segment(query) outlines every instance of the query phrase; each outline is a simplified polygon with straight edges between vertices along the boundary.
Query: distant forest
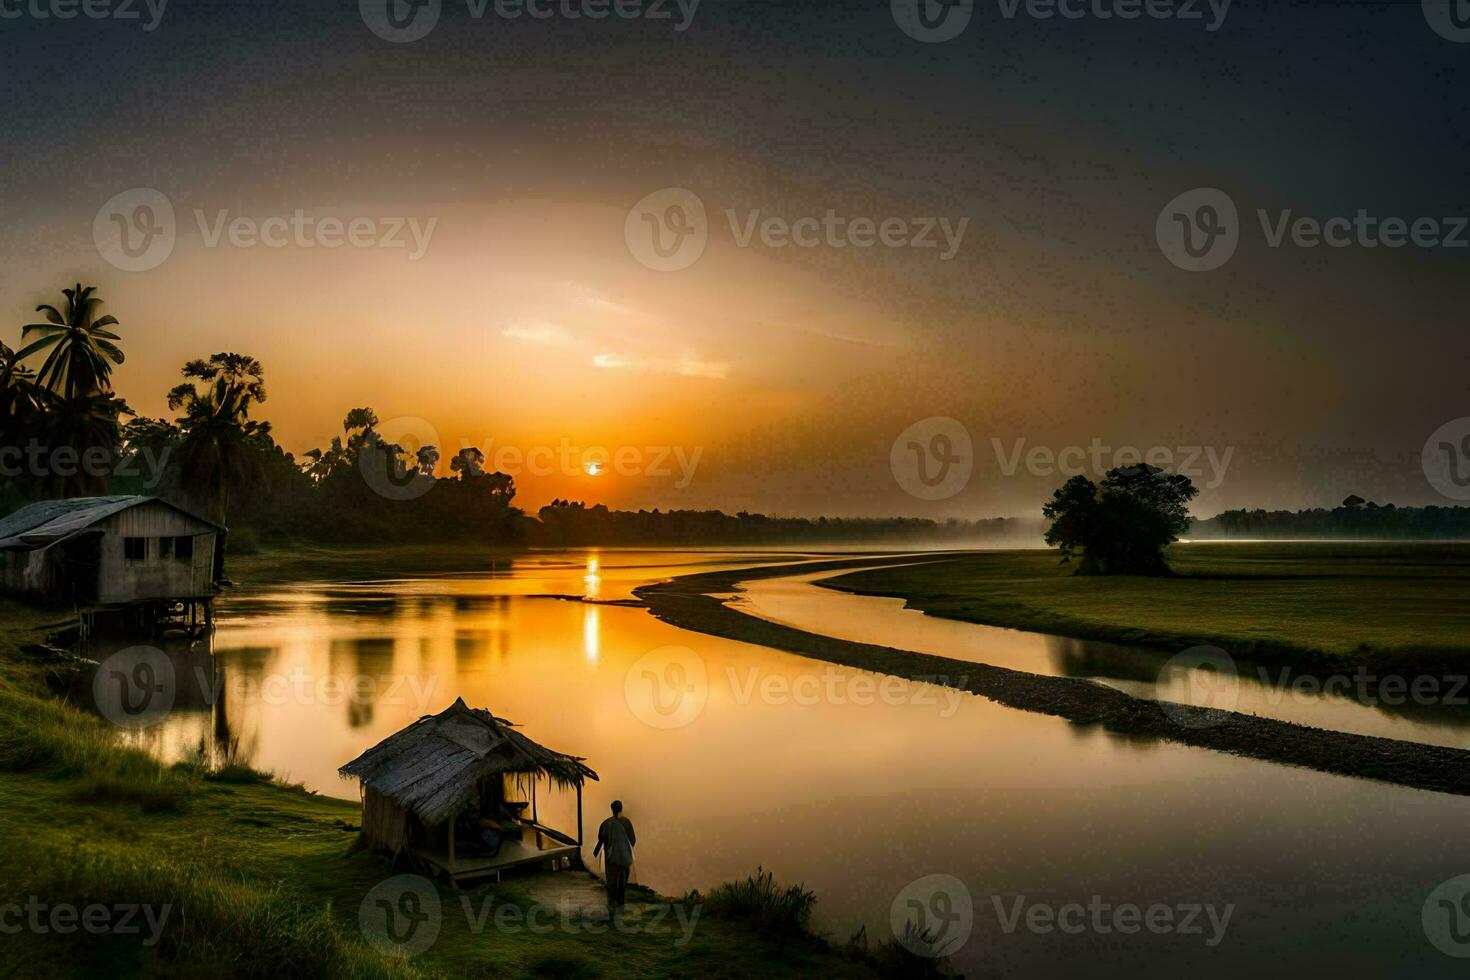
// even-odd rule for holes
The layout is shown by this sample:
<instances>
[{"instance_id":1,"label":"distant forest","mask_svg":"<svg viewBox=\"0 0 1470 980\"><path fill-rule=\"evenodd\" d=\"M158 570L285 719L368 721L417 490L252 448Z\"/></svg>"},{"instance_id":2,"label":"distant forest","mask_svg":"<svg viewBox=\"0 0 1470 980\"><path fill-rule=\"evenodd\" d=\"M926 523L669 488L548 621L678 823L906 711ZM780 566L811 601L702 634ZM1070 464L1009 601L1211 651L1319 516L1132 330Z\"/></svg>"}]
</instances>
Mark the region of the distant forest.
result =
<instances>
[{"instance_id":1,"label":"distant forest","mask_svg":"<svg viewBox=\"0 0 1470 980\"><path fill-rule=\"evenodd\" d=\"M1318 508L1298 511L1230 510L1209 519L1196 521L1188 535L1194 539L1251 538L1352 538L1459 539L1470 538L1470 507L1454 506L1398 507L1391 503L1382 505L1353 494L1335 509Z\"/></svg>"},{"instance_id":2,"label":"distant forest","mask_svg":"<svg viewBox=\"0 0 1470 980\"><path fill-rule=\"evenodd\" d=\"M850 542L915 544L1018 543L1028 532L1034 540L1037 531L1018 520L1000 519L965 521L952 519L943 522L916 518L784 518L741 512L732 516L719 511L613 511L602 505L588 507L582 502L558 500L538 511L539 522L531 532L532 543L553 546L664 544L813 544Z\"/></svg>"}]
</instances>

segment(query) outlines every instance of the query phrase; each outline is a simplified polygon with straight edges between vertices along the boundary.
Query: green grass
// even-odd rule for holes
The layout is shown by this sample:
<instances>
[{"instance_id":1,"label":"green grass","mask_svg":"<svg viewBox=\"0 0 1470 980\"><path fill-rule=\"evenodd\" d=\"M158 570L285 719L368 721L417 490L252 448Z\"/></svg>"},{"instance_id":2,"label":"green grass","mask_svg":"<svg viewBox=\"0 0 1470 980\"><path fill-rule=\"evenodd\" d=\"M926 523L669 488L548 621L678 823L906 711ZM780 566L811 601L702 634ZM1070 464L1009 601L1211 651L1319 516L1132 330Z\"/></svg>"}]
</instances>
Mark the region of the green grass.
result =
<instances>
[{"instance_id":1,"label":"green grass","mask_svg":"<svg viewBox=\"0 0 1470 980\"><path fill-rule=\"evenodd\" d=\"M380 953L362 938L358 912L371 888L397 871L357 846L358 806L274 783L242 765L211 773L197 765L164 766L143 752L122 747L109 724L50 695L45 674L60 667L35 662L22 653L58 616L0 600L0 825L10 829L0 855L0 902L112 906L120 902L172 907L155 944L144 946L143 935L42 934L28 929L3 938L7 976L95 975L128 976L183 972L200 975L566 977L634 976L665 977L777 975L874 976L888 961L835 948L809 934L770 929L746 918L699 917L687 942L672 916L662 928L624 932L497 930L493 923L477 932L455 893L440 888L444 924L432 948L409 960ZM485 901L527 909L532 903L510 880L465 895L477 909ZM646 894L655 905L670 901Z\"/></svg>"},{"instance_id":2,"label":"green grass","mask_svg":"<svg viewBox=\"0 0 1470 980\"><path fill-rule=\"evenodd\" d=\"M703 904L706 914L718 918L742 919L769 929L802 932L807 929L816 899L816 894L798 885L783 887L776 883L773 873L759 867L756 874L739 881L723 883L701 898L696 891L685 898L687 904Z\"/></svg>"},{"instance_id":3,"label":"green grass","mask_svg":"<svg viewBox=\"0 0 1470 980\"><path fill-rule=\"evenodd\" d=\"M1179 650L1199 644L1216 644L1239 658L1331 668L1357 662L1415 664L1434 669L1463 666L1470 651L1470 544L1312 542L1177 544L1166 552L1175 578L1078 577L1051 552L995 552L931 564L854 573L828 581L850 591L903 597L909 605L936 616L1049 633Z\"/></svg>"}]
</instances>

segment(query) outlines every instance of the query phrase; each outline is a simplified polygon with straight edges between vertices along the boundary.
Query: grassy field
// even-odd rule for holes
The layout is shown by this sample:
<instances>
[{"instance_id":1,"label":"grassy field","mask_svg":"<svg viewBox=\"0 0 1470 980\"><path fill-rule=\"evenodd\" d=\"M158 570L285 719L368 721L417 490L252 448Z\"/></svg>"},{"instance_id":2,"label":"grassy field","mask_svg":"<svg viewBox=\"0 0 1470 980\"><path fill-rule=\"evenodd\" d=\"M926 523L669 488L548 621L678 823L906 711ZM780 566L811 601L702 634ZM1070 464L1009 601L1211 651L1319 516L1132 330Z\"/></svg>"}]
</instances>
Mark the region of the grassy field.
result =
<instances>
[{"instance_id":1,"label":"grassy field","mask_svg":"<svg viewBox=\"0 0 1470 980\"><path fill-rule=\"evenodd\" d=\"M689 940L673 915L651 930L628 931L497 929L490 918L477 933L458 896L441 888L444 921L433 947L410 960L384 955L364 941L358 922L359 907L373 886L394 873L381 858L356 850L358 807L277 784L241 767L214 774L193 766L164 767L142 752L119 746L115 728L50 695L44 674L65 668L39 662L23 649L39 640L55 615L0 601L0 824L10 829L0 855L0 917L7 902L25 906L33 896L48 907L141 903L173 906L153 945L143 918L137 935L56 934L44 909L39 920L47 931L27 927L3 938L7 976L146 975L184 970L210 975L590 977L619 976L877 975L880 962L726 906L726 914L700 917ZM509 904L524 913L532 900L510 880L466 895L476 912Z\"/></svg>"},{"instance_id":2,"label":"grassy field","mask_svg":"<svg viewBox=\"0 0 1470 980\"><path fill-rule=\"evenodd\" d=\"M1470 651L1470 544L1330 543L1179 543L1166 553L1175 578L1078 577L1050 551L999 552L965 556L952 561L850 574L823 583L856 592L905 598L909 605L936 616L1076 637L1149 645L1177 651L1198 644L1216 644L1239 658L1316 667L1337 667L1361 661L1463 670Z\"/></svg>"}]
</instances>

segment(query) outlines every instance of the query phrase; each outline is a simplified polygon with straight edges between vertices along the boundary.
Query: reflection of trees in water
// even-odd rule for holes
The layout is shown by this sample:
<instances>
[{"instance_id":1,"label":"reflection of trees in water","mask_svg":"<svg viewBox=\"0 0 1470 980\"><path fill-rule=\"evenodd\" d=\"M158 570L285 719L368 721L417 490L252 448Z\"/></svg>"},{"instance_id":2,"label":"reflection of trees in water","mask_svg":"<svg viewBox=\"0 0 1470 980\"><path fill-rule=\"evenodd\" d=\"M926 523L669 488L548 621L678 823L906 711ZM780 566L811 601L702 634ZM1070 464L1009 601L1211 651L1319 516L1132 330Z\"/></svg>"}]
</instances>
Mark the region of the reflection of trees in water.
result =
<instances>
[{"instance_id":1,"label":"reflection of trees in water","mask_svg":"<svg viewBox=\"0 0 1470 980\"><path fill-rule=\"evenodd\" d=\"M375 699L391 689L394 674L395 640L391 637L375 636L332 641L329 650L329 673L341 683L340 690L345 701L347 721L351 728L360 728L372 724L375 714Z\"/></svg>"},{"instance_id":2,"label":"reflection of trees in water","mask_svg":"<svg viewBox=\"0 0 1470 980\"><path fill-rule=\"evenodd\" d=\"M1169 658L1167 653L1110 643L1047 635L1048 654L1054 668L1059 675L1073 677L1103 677L1149 683L1155 683L1162 667Z\"/></svg>"},{"instance_id":3,"label":"reflection of trees in water","mask_svg":"<svg viewBox=\"0 0 1470 980\"><path fill-rule=\"evenodd\" d=\"M113 631L91 635L82 652L100 663L119 652L136 647L147 647L163 652L172 668L172 700L167 713L154 726L125 733L128 742L167 762L196 762L215 769L232 764L249 764L259 746L257 737L244 738L236 729L229 701L228 679L252 676L258 680L276 649L269 647L215 651L213 632L191 639L173 634L160 638L147 632ZM93 682L96 671L89 671L75 679L75 700L96 710Z\"/></svg>"},{"instance_id":4,"label":"reflection of trees in water","mask_svg":"<svg viewBox=\"0 0 1470 980\"><path fill-rule=\"evenodd\" d=\"M249 646L223 649L217 651L216 658L222 665L228 663L234 675L259 683L266 675L267 667L279 652L278 647L264 647Z\"/></svg>"}]
</instances>

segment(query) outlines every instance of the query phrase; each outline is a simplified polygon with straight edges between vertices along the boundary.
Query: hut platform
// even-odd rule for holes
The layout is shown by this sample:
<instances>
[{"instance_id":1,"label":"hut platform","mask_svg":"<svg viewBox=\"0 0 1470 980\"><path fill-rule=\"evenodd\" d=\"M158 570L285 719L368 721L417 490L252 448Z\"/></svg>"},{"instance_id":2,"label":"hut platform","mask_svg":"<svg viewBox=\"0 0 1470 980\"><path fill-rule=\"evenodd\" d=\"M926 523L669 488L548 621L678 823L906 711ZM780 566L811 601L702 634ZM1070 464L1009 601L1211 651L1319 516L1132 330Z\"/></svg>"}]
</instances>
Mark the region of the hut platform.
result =
<instances>
[{"instance_id":1,"label":"hut platform","mask_svg":"<svg viewBox=\"0 0 1470 980\"><path fill-rule=\"evenodd\" d=\"M543 837L542 832L536 831L536 841L529 843L523 840L509 840L504 842L494 857L459 856L451 859L446 850L421 847L410 847L409 852L414 861L433 876L441 876L455 883L491 877L499 881L503 872L513 869L536 866L549 871L580 867L582 863L580 848L575 842L568 844Z\"/></svg>"}]
</instances>

